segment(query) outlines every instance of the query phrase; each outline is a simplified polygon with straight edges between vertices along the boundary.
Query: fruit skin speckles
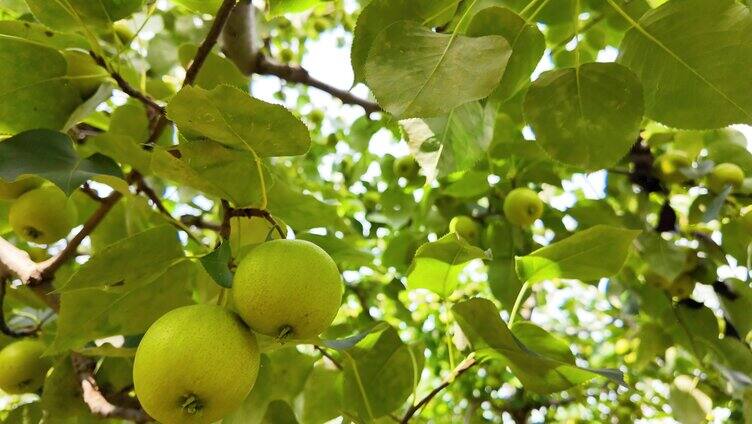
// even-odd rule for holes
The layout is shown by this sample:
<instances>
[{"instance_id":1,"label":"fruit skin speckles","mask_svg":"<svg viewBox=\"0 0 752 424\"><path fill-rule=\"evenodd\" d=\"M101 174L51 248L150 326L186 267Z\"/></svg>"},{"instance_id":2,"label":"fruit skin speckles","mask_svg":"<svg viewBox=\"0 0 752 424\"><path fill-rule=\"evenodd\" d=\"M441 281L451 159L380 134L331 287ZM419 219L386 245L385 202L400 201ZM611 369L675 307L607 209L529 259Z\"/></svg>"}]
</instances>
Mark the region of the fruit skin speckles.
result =
<instances>
[{"instance_id":1,"label":"fruit skin speckles","mask_svg":"<svg viewBox=\"0 0 752 424\"><path fill-rule=\"evenodd\" d=\"M507 194L503 204L503 208L504 214L508 221L515 225L522 227L527 227L533 224L536 220L540 218L543 212L544 205L538 196L536 192L526 188L516 188Z\"/></svg>"},{"instance_id":2,"label":"fruit skin speckles","mask_svg":"<svg viewBox=\"0 0 752 424\"><path fill-rule=\"evenodd\" d=\"M240 406L255 383L259 371L260 355L256 337L237 315L219 306L211 305L192 305L178 308L167 313L152 325L141 340L136 355L133 372L133 378L136 394L145 411L151 416L163 424L210 424L222 418Z\"/></svg>"},{"instance_id":3,"label":"fruit skin speckles","mask_svg":"<svg viewBox=\"0 0 752 424\"><path fill-rule=\"evenodd\" d=\"M310 242L302 240L273 240L255 247L240 263L236 271L232 290L234 303L240 316L254 331L268 336L280 338L301 339L317 336L327 329L335 317L340 305L344 288L339 271L335 263L323 249Z\"/></svg>"}]
</instances>

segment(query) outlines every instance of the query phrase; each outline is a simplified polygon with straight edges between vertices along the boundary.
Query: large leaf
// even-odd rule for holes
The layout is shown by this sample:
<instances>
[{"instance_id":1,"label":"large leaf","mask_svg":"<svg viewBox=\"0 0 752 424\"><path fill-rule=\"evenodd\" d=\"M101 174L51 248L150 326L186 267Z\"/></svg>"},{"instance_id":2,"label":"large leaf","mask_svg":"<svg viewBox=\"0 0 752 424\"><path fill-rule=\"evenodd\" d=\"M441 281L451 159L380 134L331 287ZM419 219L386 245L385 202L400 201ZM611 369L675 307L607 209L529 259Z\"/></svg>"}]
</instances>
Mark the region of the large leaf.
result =
<instances>
[{"instance_id":1,"label":"large leaf","mask_svg":"<svg viewBox=\"0 0 752 424\"><path fill-rule=\"evenodd\" d=\"M502 35L508 42L512 50L512 54L507 65L499 86L495 91L493 95L501 100L505 100L512 96L526 85L544 53L545 49L545 38L536 25L527 22L513 11L503 7L491 7L482 10L474 16L467 30L466 35L473 37L492 35Z\"/></svg>"},{"instance_id":2,"label":"large leaf","mask_svg":"<svg viewBox=\"0 0 752 424\"><path fill-rule=\"evenodd\" d=\"M687 255L686 251L677 247L673 242L663 239L660 234L653 232L645 232L638 237L636 245L645 261L650 267L650 271L663 277L669 281L673 281L683 272Z\"/></svg>"},{"instance_id":3,"label":"large leaf","mask_svg":"<svg viewBox=\"0 0 752 424\"><path fill-rule=\"evenodd\" d=\"M524 104L525 117L535 133L537 141L554 160L591 170L607 167L614 164L626 154L637 139L643 114L642 88L639 81L629 69L615 63L588 63L575 68L568 68L547 72L534 82L527 93Z\"/></svg>"},{"instance_id":4,"label":"large leaf","mask_svg":"<svg viewBox=\"0 0 752 424\"><path fill-rule=\"evenodd\" d=\"M71 0L59 1L37 0L26 0L30 10L38 21L53 29L64 31L73 31L94 26L105 26L124 18L139 10L143 4L145 0Z\"/></svg>"},{"instance_id":5,"label":"large leaf","mask_svg":"<svg viewBox=\"0 0 752 424\"><path fill-rule=\"evenodd\" d=\"M9 21L0 21L0 34L22 38L35 43L43 44L56 49L73 48L84 49L88 49L88 44L85 38L76 34L67 34L50 31L47 27L38 23L23 21Z\"/></svg>"},{"instance_id":6,"label":"large leaf","mask_svg":"<svg viewBox=\"0 0 752 424\"><path fill-rule=\"evenodd\" d=\"M365 422L370 422L377 418L384 416L399 408L413 391L419 380L423 368L424 358L421 350L404 344L394 328L388 327L382 331L370 333L352 348L345 352L343 389L344 393L344 406L347 412Z\"/></svg>"},{"instance_id":7,"label":"large leaf","mask_svg":"<svg viewBox=\"0 0 752 424\"><path fill-rule=\"evenodd\" d=\"M339 416L342 410L342 400L343 396L342 387L343 378L342 373L335 369L325 367L321 365L315 366L306 383L303 393L303 401L302 414L301 418L304 423L325 423Z\"/></svg>"},{"instance_id":8,"label":"large leaf","mask_svg":"<svg viewBox=\"0 0 752 424\"><path fill-rule=\"evenodd\" d=\"M168 104L167 113L169 118L174 121L180 130L189 136L203 136L234 148L252 151L259 157L300 155L306 153L310 144L310 140L307 129L303 123L282 106L270 104L254 98L234 87L220 85L209 91L193 86L184 87Z\"/></svg>"},{"instance_id":9,"label":"large leaf","mask_svg":"<svg viewBox=\"0 0 752 424\"><path fill-rule=\"evenodd\" d=\"M640 231L631 230L603 225L596 225L586 230L578 232L563 240L537 250L526 256L518 257L516 263L517 272L521 280L533 283L555 278L574 279L585 281L590 281L616 274L622 267L626 259L633 241Z\"/></svg>"},{"instance_id":10,"label":"large leaf","mask_svg":"<svg viewBox=\"0 0 752 424\"><path fill-rule=\"evenodd\" d=\"M686 0L668 2L646 14L637 22L631 21L633 27L622 41L620 62L632 69L643 82L645 93L646 112L649 117L669 126L693 129L721 128L730 124L752 122L752 81L740 70L752 66L752 19L749 8L733 0Z\"/></svg>"},{"instance_id":11,"label":"large leaf","mask_svg":"<svg viewBox=\"0 0 752 424\"><path fill-rule=\"evenodd\" d=\"M116 177L122 177L122 173L119 167L110 159L102 155L96 154L86 158L80 157L74 149L72 141L66 134L49 130L40 129L26 131L16 135L0 143L0 178L6 181L12 181L24 174L35 174L51 181L67 193L70 194L86 181L98 175L108 175Z\"/></svg>"},{"instance_id":12,"label":"large leaf","mask_svg":"<svg viewBox=\"0 0 752 424\"><path fill-rule=\"evenodd\" d=\"M302 12L315 6L323 0L270 0L269 5L270 3L269 12L270 16L278 16L287 13L297 13Z\"/></svg>"},{"instance_id":13,"label":"large leaf","mask_svg":"<svg viewBox=\"0 0 752 424\"><path fill-rule=\"evenodd\" d=\"M419 22L436 22L437 18L453 13L459 0L372 0L364 7L359 16L354 32L351 53L351 59L356 81L365 81L365 66L367 58L375 39L383 29L400 20L411 20Z\"/></svg>"},{"instance_id":14,"label":"large leaf","mask_svg":"<svg viewBox=\"0 0 752 424\"><path fill-rule=\"evenodd\" d=\"M55 49L18 38L0 35L0 63L6 64L0 68L0 135L11 135L25 130L37 128L62 129L71 114L81 102L79 92L66 77L68 65L63 55Z\"/></svg>"},{"instance_id":15,"label":"large leaf","mask_svg":"<svg viewBox=\"0 0 752 424\"><path fill-rule=\"evenodd\" d=\"M407 285L410 290L422 288L430 290L442 297L448 297L458 285L460 274L464 269L468 262L477 259L489 259L489 254L481 249L471 245L461 237L454 233L450 233L436 241L427 243L418 248L407 274Z\"/></svg>"},{"instance_id":16,"label":"large leaf","mask_svg":"<svg viewBox=\"0 0 752 424\"><path fill-rule=\"evenodd\" d=\"M475 298L456 304L452 309L453 313L471 344L474 351L483 356L504 360L509 367L525 388L537 393L546 394L561 391L590 380L595 377L602 376L624 385L622 373L617 370L605 369L591 369L575 366L574 357L562 341L530 323L515 326L516 330L514 335L501 319L498 311L491 301L479 298Z\"/></svg>"},{"instance_id":17,"label":"large leaf","mask_svg":"<svg viewBox=\"0 0 752 424\"><path fill-rule=\"evenodd\" d=\"M399 21L384 29L375 39L366 61L365 78L381 106L396 117L402 118L439 116L450 112L453 108L468 102L487 97L498 84L511 54L509 43L501 36L489 36L474 38L456 35L441 34L431 31L412 21Z\"/></svg>"}]
</instances>

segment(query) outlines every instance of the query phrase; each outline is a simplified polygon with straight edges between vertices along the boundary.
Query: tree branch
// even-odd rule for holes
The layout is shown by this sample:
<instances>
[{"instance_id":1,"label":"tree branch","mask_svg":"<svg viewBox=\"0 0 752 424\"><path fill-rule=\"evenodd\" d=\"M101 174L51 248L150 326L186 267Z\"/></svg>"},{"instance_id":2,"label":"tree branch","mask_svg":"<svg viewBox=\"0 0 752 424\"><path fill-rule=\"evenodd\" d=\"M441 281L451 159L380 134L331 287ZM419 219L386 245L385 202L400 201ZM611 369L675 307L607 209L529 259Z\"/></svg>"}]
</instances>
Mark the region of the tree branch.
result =
<instances>
[{"instance_id":1,"label":"tree branch","mask_svg":"<svg viewBox=\"0 0 752 424\"><path fill-rule=\"evenodd\" d=\"M405 415L403 417L401 421L402 424L408 423L411 418L416 413L439 393L453 382L457 378L478 363L472 354L456 366L454 370L446 377L440 385L435 388L417 403L409 408Z\"/></svg>"},{"instance_id":2,"label":"tree branch","mask_svg":"<svg viewBox=\"0 0 752 424\"><path fill-rule=\"evenodd\" d=\"M212 49L216 44L224 26L234 7L237 0L223 0L216 14L213 22L206 37L197 50L196 54L188 68L183 83L183 87L194 84L200 70ZM145 145L151 147L159 138L169 122L165 115L160 115L153 128L150 136Z\"/></svg>"},{"instance_id":3,"label":"tree branch","mask_svg":"<svg viewBox=\"0 0 752 424\"><path fill-rule=\"evenodd\" d=\"M117 72L109 68L107 63L104 58L92 51L89 51L89 54L98 65L107 71L116 82L121 91L134 98L140 101L149 108L161 115L165 115L165 109L154 101L152 98L136 89L132 86Z\"/></svg>"},{"instance_id":4,"label":"tree branch","mask_svg":"<svg viewBox=\"0 0 752 424\"><path fill-rule=\"evenodd\" d=\"M71 358L75 372L81 386L84 401L87 405L92 413L103 418L117 418L129 420L138 423L145 423L153 420L144 411L140 409L120 407L109 402L101 392L93 376L95 365L95 361L76 353L72 353Z\"/></svg>"},{"instance_id":5,"label":"tree branch","mask_svg":"<svg viewBox=\"0 0 752 424\"><path fill-rule=\"evenodd\" d=\"M259 61L256 68L256 73L262 75L273 75L289 82L298 83L310 86L326 92L339 99L346 104L356 105L362 107L367 114L383 111L377 103L364 99L360 98L349 91L337 88L314 78L303 67L291 66L273 62L263 56L259 56Z\"/></svg>"},{"instance_id":6,"label":"tree branch","mask_svg":"<svg viewBox=\"0 0 752 424\"><path fill-rule=\"evenodd\" d=\"M184 225L196 227L201 229L205 229L218 232L221 230L221 224L216 223L207 221L201 216L187 214L181 216L180 220Z\"/></svg>"},{"instance_id":7,"label":"tree branch","mask_svg":"<svg viewBox=\"0 0 752 424\"><path fill-rule=\"evenodd\" d=\"M343 366L330 354L322 347L318 345L314 345L314 349L318 351L334 365L338 370L342 370Z\"/></svg>"}]
</instances>

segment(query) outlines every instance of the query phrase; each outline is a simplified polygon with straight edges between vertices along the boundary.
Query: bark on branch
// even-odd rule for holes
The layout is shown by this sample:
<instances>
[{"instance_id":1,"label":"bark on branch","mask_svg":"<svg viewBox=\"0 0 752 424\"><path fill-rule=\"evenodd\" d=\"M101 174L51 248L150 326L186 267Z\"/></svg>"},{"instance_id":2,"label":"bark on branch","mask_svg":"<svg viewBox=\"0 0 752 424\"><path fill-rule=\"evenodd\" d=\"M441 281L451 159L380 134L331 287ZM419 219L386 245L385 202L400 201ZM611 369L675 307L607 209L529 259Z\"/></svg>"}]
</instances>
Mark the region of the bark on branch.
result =
<instances>
[{"instance_id":1,"label":"bark on branch","mask_svg":"<svg viewBox=\"0 0 752 424\"><path fill-rule=\"evenodd\" d=\"M259 56L256 73L260 75L272 75L289 82L302 84L310 86L326 92L339 99L346 104L356 105L362 107L367 114L383 111L377 103L359 97L348 91L337 88L314 78L304 68L300 67L287 65L274 62L263 56Z\"/></svg>"}]
</instances>

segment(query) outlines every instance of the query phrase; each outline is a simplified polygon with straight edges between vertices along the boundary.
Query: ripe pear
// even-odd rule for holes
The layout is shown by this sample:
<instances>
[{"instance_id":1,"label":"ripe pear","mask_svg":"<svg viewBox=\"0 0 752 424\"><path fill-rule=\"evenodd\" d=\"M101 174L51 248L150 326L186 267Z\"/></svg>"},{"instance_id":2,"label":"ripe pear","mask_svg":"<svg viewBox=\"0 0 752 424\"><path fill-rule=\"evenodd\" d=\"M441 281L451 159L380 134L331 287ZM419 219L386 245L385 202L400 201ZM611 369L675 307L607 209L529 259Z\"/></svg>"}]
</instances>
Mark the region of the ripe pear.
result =
<instances>
[{"instance_id":1,"label":"ripe pear","mask_svg":"<svg viewBox=\"0 0 752 424\"><path fill-rule=\"evenodd\" d=\"M253 330L262 334L283 339L288 338L303 339L316 336L326 330L337 314L343 293L343 285L339 271L335 263L324 250L311 242L300 240L274 240L259 245L242 259L236 271L232 290L234 302L239 314Z\"/></svg>"},{"instance_id":2,"label":"ripe pear","mask_svg":"<svg viewBox=\"0 0 752 424\"><path fill-rule=\"evenodd\" d=\"M63 191L54 186L47 186L34 189L20 196L11 206L9 212L9 222L16 234L27 241L42 244L49 244L59 240L67 235L75 224L77 219L77 210L73 202L69 200Z\"/></svg>"},{"instance_id":3,"label":"ripe pear","mask_svg":"<svg viewBox=\"0 0 752 424\"><path fill-rule=\"evenodd\" d=\"M7 200L17 199L22 194L40 186L44 180L36 177L22 177L14 181L7 182L3 180L0 180L0 199Z\"/></svg>"},{"instance_id":4,"label":"ripe pear","mask_svg":"<svg viewBox=\"0 0 752 424\"><path fill-rule=\"evenodd\" d=\"M707 177L706 183L708 188L715 193L721 193L730 184L735 190L743 184L745 176L744 171L738 166L732 163L722 163L715 166Z\"/></svg>"},{"instance_id":5,"label":"ripe pear","mask_svg":"<svg viewBox=\"0 0 752 424\"><path fill-rule=\"evenodd\" d=\"M394 161L393 168L394 175L398 178L404 178L410 181L414 179L418 176L419 166L417 162L413 156L404 156Z\"/></svg>"},{"instance_id":6,"label":"ripe pear","mask_svg":"<svg viewBox=\"0 0 752 424\"><path fill-rule=\"evenodd\" d=\"M481 229L480 225L470 217L462 215L453 217L449 224L449 231L457 234L470 243L474 245L478 245Z\"/></svg>"},{"instance_id":7,"label":"ripe pear","mask_svg":"<svg viewBox=\"0 0 752 424\"><path fill-rule=\"evenodd\" d=\"M272 225L269 221L262 217L234 217L230 219L230 245L232 252L236 257L243 247L264 243L268 238L273 239L283 238L279 233ZM282 230L285 237L287 236L287 225L281 220L275 217L275 220Z\"/></svg>"},{"instance_id":8,"label":"ripe pear","mask_svg":"<svg viewBox=\"0 0 752 424\"><path fill-rule=\"evenodd\" d=\"M503 211L508 221L515 225L522 227L526 227L531 225L542 215L543 209L543 203L535 192L527 188L516 188L507 194L503 204Z\"/></svg>"},{"instance_id":9,"label":"ripe pear","mask_svg":"<svg viewBox=\"0 0 752 424\"><path fill-rule=\"evenodd\" d=\"M51 366L50 361L42 356L46 349L45 345L40 340L26 339L8 345L0 351L0 390L10 394L34 393L42 387L47 372Z\"/></svg>"},{"instance_id":10,"label":"ripe pear","mask_svg":"<svg viewBox=\"0 0 752 424\"><path fill-rule=\"evenodd\" d=\"M680 299L685 299L691 296L694 290L696 283L693 277L689 274L682 274L674 280L668 288L668 291L671 296Z\"/></svg>"},{"instance_id":11,"label":"ripe pear","mask_svg":"<svg viewBox=\"0 0 752 424\"><path fill-rule=\"evenodd\" d=\"M259 349L255 336L235 314L221 307L213 305L191 305L172 310L160 318L148 329L137 349L133 372L133 380L136 394L145 411L151 416L163 424L210 424L222 418L240 406L255 383L259 371L260 359Z\"/></svg>"},{"instance_id":12,"label":"ripe pear","mask_svg":"<svg viewBox=\"0 0 752 424\"><path fill-rule=\"evenodd\" d=\"M687 180L687 178L681 171L682 168L691 167L692 161L687 154L682 151L676 151L672 150L661 155L657 158L654 164L655 171L661 180L668 183L680 183Z\"/></svg>"}]
</instances>

